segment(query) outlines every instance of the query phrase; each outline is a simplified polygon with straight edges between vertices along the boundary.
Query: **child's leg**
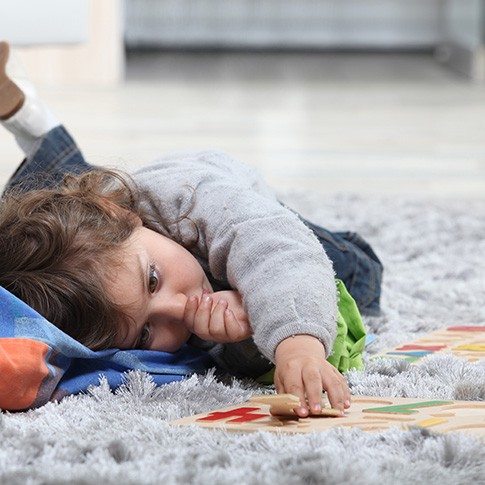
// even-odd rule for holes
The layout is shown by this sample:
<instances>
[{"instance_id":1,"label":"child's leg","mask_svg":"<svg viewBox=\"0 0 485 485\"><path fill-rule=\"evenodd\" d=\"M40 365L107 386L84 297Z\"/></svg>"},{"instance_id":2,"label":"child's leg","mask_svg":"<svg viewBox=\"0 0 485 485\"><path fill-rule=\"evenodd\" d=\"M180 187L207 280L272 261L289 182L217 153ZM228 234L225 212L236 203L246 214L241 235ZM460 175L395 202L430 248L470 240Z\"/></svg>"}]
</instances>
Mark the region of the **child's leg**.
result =
<instances>
[{"instance_id":1,"label":"child's leg","mask_svg":"<svg viewBox=\"0 0 485 485\"><path fill-rule=\"evenodd\" d=\"M29 87L24 90L7 75L6 68L9 52L8 44L0 41L0 122L8 130L13 133L26 158L7 184L6 190L22 182L22 189L48 187L59 182L65 173L71 172L79 173L93 168L84 159L80 151L71 137L45 105L36 95L35 90Z\"/></svg>"},{"instance_id":2,"label":"child's leg","mask_svg":"<svg viewBox=\"0 0 485 485\"><path fill-rule=\"evenodd\" d=\"M343 281L347 289L356 302L359 309L363 314L376 315L380 312L380 300L383 266L371 247L360 235L354 232L331 232L321 227L303 219L304 223L315 233L333 264L337 278Z\"/></svg>"},{"instance_id":3,"label":"child's leg","mask_svg":"<svg viewBox=\"0 0 485 485\"><path fill-rule=\"evenodd\" d=\"M34 188L46 188L55 186L61 181L66 173L79 173L87 171L94 167L85 161L81 152L72 138L65 128L61 125L51 130L45 135L37 140L32 149L32 153L27 157L17 169L8 182L5 188L5 192L20 183L22 190L28 190Z\"/></svg>"}]
</instances>

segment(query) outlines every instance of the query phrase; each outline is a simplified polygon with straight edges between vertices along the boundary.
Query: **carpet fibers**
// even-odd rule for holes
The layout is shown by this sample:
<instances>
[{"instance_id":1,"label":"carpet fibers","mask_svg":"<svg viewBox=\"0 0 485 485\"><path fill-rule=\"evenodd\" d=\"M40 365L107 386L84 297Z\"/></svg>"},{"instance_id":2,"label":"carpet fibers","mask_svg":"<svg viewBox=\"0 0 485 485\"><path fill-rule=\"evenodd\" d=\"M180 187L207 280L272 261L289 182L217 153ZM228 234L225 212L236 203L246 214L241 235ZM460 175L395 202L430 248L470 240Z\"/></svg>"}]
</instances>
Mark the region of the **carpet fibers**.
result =
<instances>
[{"instance_id":1,"label":"carpet fibers","mask_svg":"<svg viewBox=\"0 0 485 485\"><path fill-rule=\"evenodd\" d=\"M220 382L211 372L203 376L193 376L184 381L157 388L144 373L130 372L123 387L112 393L103 379L85 395L73 396L26 413L3 413L0 417L0 483L11 484L139 484L208 484L364 484L485 484L485 448L478 438L459 433L440 435L426 429L414 428L404 431L396 428L373 434L354 429L338 428L324 433L286 436L264 432L243 434L170 426L166 421L241 402L262 391L252 383L240 381ZM473 364L445 355L431 356L414 365L390 360L368 361L371 354L414 339L418 336L445 326L485 324L485 278L485 204L480 201L435 201L337 196L323 201L314 194L282 193L284 201L310 219L334 230L350 229L358 231L371 242L386 266L381 316L366 319L366 326L379 337L370 349L365 372L348 372L347 378L354 394L446 399L485 400L485 361Z\"/></svg>"}]
</instances>

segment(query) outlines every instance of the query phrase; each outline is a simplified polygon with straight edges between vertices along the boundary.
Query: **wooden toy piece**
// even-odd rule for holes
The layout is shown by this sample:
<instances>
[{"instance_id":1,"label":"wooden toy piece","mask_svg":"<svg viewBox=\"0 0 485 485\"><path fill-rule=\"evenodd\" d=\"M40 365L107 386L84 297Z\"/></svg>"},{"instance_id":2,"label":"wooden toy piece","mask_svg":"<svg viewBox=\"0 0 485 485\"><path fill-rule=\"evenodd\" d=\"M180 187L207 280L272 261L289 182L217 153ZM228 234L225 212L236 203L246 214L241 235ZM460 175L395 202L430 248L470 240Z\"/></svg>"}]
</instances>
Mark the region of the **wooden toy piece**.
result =
<instances>
[{"instance_id":1,"label":"wooden toy piece","mask_svg":"<svg viewBox=\"0 0 485 485\"><path fill-rule=\"evenodd\" d=\"M445 423L447 422L447 419L442 418L430 417L432 418L423 419L425 420L415 422L414 425L417 426L426 427L430 427Z\"/></svg>"},{"instance_id":2,"label":"wooden toy piece","mask_svg":"<svg viewBox=\"0 0 485 485\"><path fill-rule=\"evenodd\" d=\"M301 406L301 402L299 398L292 394L287 393L283 394L262 395L250 397L250 402L265 404L269 404L270 406L269 411L272 416L280 416L297 417L294 409ZM337 417L342 414L339 410L327 407L322 407L321 413L310 413L311 416L333 417Z\"/></svg>"},{"instance_id":3,"label":"wooden toy piece","mask_svg":"<svg viewBox=\"0 0 485 485\"><path fill-rule=\"evenodd\" d=\"M170 423L184 426L194 425L210 429L223 429L227 431L248 432L263 431L291 433L301 433L322 432L336 427L355 428L371 432L376 432L395 427L406 429L415 426L430 428L434 431L444 433L456 431L462 431L485 439L485 401L450 401L385 397L353 396L351 406L344 415L330 419L324 419L320 416L311 415L306 418L299 419L293 414L275 415L269 410L276 402L276 409L292 409L301 403L295 395L272 395L256 396L247 402L202 414L183 418Z\"/></svg>"},{"instance_id":4,"label":"wooden toy piece","mask_svg":"<svg viewBox=\"0 0 485 485\"><path fill-rule=\"evenodd\" d=\"M411 363L417 362L426 356L438 353L442 354L444 353L451 354L460 359L466 360L470 362L475 362L485 358L485 326L453 326L444 328L423 336L411 342L396 347L373 356L372 360L383 357L402 359L406 360Z\"/></svg>"},{"instance_id":5,"label":"wooden toy piece","mask_svg":"<svg viewBox=\"0 0 485 485\"><path fill-rule=\"evenodd\" d=\"M461 345L454 348L451 350L467 350L477 352L485 352L485 344L470 344L466 345Z\"/></svg>"},{"instance_id":6,"label":"wooden toy piece","mask_svg":"<svg viewBox=\"0 0 485 485\"><path fill-rule=\"evenodd\" d=\"M256 403L267 404L270 406L269 410L271 415L276 416L288 416L295 417L296 415L294 409L301 406L301 401L296 395L290 394L274 394L270 395L260 395L251 397L249 401Z\"/></svg>"},{"instance_id":7,"label":"wooden toy piece","mask_svg":"<svg viewBox=\"0 0 485 485\"><path fill-rule=\"evenodd\" d=\"M363 409L363 412L376 413L406 414L414 414L418 413L417 408L429 407L455 404L450 401L423 401L423 402L407 404L402 404L380 407L371 408Z\"/></svg>"}]
</instances>

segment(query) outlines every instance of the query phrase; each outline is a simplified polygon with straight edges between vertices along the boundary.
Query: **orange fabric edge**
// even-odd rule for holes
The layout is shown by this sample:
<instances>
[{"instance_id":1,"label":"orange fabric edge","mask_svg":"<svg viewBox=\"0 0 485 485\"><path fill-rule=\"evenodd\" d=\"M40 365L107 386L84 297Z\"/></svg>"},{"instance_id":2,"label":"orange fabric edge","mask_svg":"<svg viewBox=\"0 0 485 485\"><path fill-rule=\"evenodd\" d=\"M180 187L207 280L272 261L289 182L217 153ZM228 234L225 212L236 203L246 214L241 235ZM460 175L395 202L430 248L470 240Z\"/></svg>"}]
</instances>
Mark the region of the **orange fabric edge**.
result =
<instances>
[{"instance_id":1,"label":"orange fabric edge","mask_svg":"<svg viewBox=\"0 0 485 485\"><path fill-rule=\"evenodd\" d=\"M32 406L36 398L42 382L49 373L45 358L49 349L48 345L42 342L24 338L0 338L0 408L6 410L19 410L26 409Z\"/></svg>"}]
</instances>

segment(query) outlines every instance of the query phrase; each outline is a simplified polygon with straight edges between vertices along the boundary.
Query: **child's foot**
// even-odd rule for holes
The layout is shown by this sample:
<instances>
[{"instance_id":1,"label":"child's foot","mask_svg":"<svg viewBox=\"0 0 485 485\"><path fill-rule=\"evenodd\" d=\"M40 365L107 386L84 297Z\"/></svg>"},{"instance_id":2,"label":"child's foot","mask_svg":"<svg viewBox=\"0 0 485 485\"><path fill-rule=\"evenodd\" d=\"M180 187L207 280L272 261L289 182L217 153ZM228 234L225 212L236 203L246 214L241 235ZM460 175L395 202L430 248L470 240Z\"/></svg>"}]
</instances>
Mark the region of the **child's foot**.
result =
<instances>
[{"instance_id":1,"label":"child's foot","mask_svg":"<svg viewBox=\"0 0 485 485\"><path fill-rule=\"evenodd\" d=\"M15 114L23 105L25 98L23 91L7 76L6 67L9 55L9 45L5 42L0 42L0 120L6 120Z\"/></svg>"}]
</instances>

